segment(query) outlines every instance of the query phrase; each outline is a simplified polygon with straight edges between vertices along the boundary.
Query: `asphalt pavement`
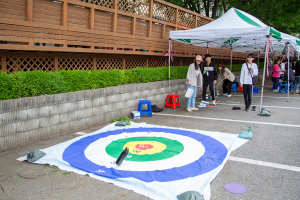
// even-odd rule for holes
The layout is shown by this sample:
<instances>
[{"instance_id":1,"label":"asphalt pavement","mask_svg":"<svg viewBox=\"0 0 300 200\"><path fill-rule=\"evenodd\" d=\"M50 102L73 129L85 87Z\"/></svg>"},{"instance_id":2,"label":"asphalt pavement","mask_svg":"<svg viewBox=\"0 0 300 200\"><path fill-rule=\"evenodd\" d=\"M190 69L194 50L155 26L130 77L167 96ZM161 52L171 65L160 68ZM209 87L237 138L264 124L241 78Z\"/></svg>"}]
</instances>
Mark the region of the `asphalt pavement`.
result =
<instances>
[{"instance_id":1,"label":"asphalt pavement","mask_svg":"<svg viewBox=\"0 0 300 200\"><path fill-rule=\"evenodd\" d=\"M180 99L182 107L175 110L168 108L161 112L153 114L152 118L146 115L139 119L132 119L132 121L165 126L221 132L233 134L239 134L242 130L247 130L250 124L253 128L254 138L235 151L234 151L222 170L211 183L211 199L281 199L300 199L300 138L300 94L290 94L288 99L286 93L272 93L271 88L271 83L267 82L264 93L263 106L271 110L272 117L259 116L260 93L254 94L252 104L257 106L256 111L245 112L242 93L235 93L229 98L217 97L217 107L198 108L200 111L186 112L186 99ZM26 155L29 150L46 148L81 135L73 133L68 135L12 150L0 154L0 199L105 199L110 200L124 199L145 200L149 198L123 188L85 176L60 170L53 166L32 164L25 161L21 162L15 159ZM226 191L223 186L229 183L236 183L244 185L248 190L245 194L233 194ZM99 126L83 131L83 133L92 133L108 124L99 124ZM232 110L233 106L241 107L241 110ZM198 105L201 99L197 98Z\"/></svg>"}]
</instances>

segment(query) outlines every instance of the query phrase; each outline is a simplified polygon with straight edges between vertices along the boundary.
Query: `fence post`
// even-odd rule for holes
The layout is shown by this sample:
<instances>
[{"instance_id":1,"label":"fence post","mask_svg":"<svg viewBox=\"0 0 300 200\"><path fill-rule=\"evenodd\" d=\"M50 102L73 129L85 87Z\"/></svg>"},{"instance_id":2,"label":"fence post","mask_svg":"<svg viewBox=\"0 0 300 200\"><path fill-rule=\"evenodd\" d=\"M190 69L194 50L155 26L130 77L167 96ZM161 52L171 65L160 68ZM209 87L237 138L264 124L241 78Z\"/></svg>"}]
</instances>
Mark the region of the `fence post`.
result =
<instances>
[{"instance_id":1,"label":"fence post","mask_svg":"<svg viewBox=\"0 0 300 200\"><path fill-rule=\"evenodd\" d=\"M126 69L126 60L124 56L122 64L123 71L124 70Z\"/></svg>"},{"instance_id":2,"label":"fence post","mask_svg":"<svg viewBox=\"0 0 300 200\"><path fill-rule=\"evenodd\" d=\"M7 69L6 56L2 55L1 56L1 61L2 71L5 73L7 73Z\"/></svg>"},{"instance_id":3,"label":"fence post","mask_svg":"<svg viewBox=\"0 0 300 200\"><path fill-rule=\"evenodd\" d=\"M56 55L54 58L54 71L56 72L60 71L58 69L58 58Z\"/></svg>"},{"instance_id":4,"label":"fence post","mask_svg":"<svg viewBox=\"0 0 300 200\"><path fill-rule=\"evenodd\" d=\"M117 12L118 4L117 6L118 0L114 0L113 3L114 1L113 5L114 7L113 22L113 32L116 33L117 31Z\"/></svg>"},{"instance_id":5,"label":"fence post","mask_svg":"<svg viewBox=\"0 0 300 200\"><path fill-rule=\"evenodd\" d=\"M146 68L150 67L149 66L149 59L147 57L146 62Z\"/></svg>"},{"instance_id":6,"label":"fence post","mask_svg":"<svg viewBox=\"0 0 300 200\"><path fill-rule=\"evenodd\" d=\"M135 35L136 23L136 17L133 17L132 20L132 35Z\"/></svg>"},{"instance_id":7,"label":"fence post","mask_svg":"<svg viewBox=\"0 0 300 200\"><path fill-rule=\"evenodd\" d=\"M26 3L26 20L28 21L32 21L33 19L33 0L27 0Z\"/></svg>"},{"instance_id":8,"label":"fence post","mask_svg":"<svg viewBox=\"0 0 300 200\"><path fill-rule=\"evenodd\" d=\"M148 33L148 37L151 37L152 29L152 19L153 5L153 0L150 0L149 3L149 22Z\"/></svg>"},{"instance_id":9,"label":"fence post","mask_svg":"<svg viewBox=\"0 0 300 200\"><path fill-rule=\"evenodd\" d=\"M175 17L175 30L177 30L178 18L178 8L176 8Z\"/></svg>"},{"instance_id":10,"label":"fence post","mask_svg":"<svg viewBox=\"0 0 300 200\"><path fill-rule=\"evenodd\" d=\"M67 26L67 14L68 4L67 0L65 0L64 2L63 0L62 11L62 24L63 26Z\"/></svg>"},{"instance_id":11,"label":"fence post","mask_svg":"<svg viewBox=\"0 0 300 200\"><path fill-rule=\"evenodd\" d=\"M195 16L195 21L194 28L197 28L197 19L198 19L196 14Z\"/></svg>"},{"instance_id":12,"label":"fence post","mask_svg":"<svg viewBox=\"0 0 300 200\"><path fill-rule=\"evenodd\" d=\"M96 57L93 57L93 70L97 70L96 63Z\"/></svg>"},{"instance_id":13,"label":"fence post","mask_svg":"<svg viewBox=\"0 0 300 200\"><path fill-rule=\"evenodd\" d=\"M89 28L92 30L94 30L94 21L95 9L94 8L90 8L89 17Z\"/></svg>"},{"instance_id":14,"label":"fence post","mask_svg":"<svg viewBox=\"0 0 300 200\"><path fill-rule=\"evenodd\" d=\"M167 25L163 24L162 25L162 39L166 38L165 37L165 26Z\"/></svg>"},{"instance_id":15,"label":"fence post","mask_svg":"<svg viewBox=\"0 0 300 200\"><path fill-rule=\"evenodd\" d=\"M182 66L182 59L180 59L179 66Z\"/></svg>"}]
</instances>

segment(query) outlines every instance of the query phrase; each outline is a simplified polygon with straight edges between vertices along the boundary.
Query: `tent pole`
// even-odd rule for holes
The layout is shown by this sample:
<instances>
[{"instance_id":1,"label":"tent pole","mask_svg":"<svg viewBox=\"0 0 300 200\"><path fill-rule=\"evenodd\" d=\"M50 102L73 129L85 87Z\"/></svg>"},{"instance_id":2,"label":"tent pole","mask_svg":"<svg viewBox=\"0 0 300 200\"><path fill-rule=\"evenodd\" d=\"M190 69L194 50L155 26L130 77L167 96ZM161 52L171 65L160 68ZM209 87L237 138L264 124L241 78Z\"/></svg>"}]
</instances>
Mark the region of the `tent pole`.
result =
<instances>
[{"instance_id":1,"label":"tent pole","mask_svg":"<svg viewBox=\"0 0 300 200\"><path fill-rule=\"evenodd\" d=\"M232 71L232 47L231 49L231 56L230 67L230 71Z\"/></svg>"},{"instance_id":2,"label":"tent pole","mask_svg":"<svg viewBox=\"0 0 300 200\"><path fill-rule=\"evenodd\" d=\"M262 87L261 85L262 89L261 95L260 110L260 114L261 112L262 107L263 95L264 83L265 77L264 79L265 75L266 68L267 52L268 54L267 49L267 47L266 49L264 61L264 68L262 82ZM270 36L268 34L266 44L268 43L268 40Z\"/></svg>"},{"instance_id":3,"label":"tent pole","mask_svg":"<svg viewBox=\"0 0 300 200\"><path fill-rule=\"evenodd\" d=\"M208 53L208 41L207 43L207 55Z\"/></svg>"},{"instance_id":4,"label":"tent pole","mask_svg":"<svg viewBox=\"0 0 300 200\"><path fill-rule=\"evenodd\" d=\"M288 81L287 88L288 94L288 98L287 102L289 102L289 92L290 94L289 89L289 62L290 64L289 57L289 42L286 43L288 51L287 57L288 61L288 67L287 71L288 75Z\"/></svg>"},{"instance_id":5,"label":"tent pole","mask_svg":"<svg viewBox=\"0 0 300 200\"><path fill-rule=\"evenodd\" d=\"M260 50L258 53L258 69L259 67L259 62ZM257 78L256 80L258 80ZM258 76L257 75L257 77L258 77Z\"/></svg>"},{"instance_id":6,"label":"tent pole","mask_svg":"<svg viewBox=\"0 0 300 200\"><path fill-rule=\"evenodd\" d=\"M170 48L171 44L170 46L171 40L170 38L169 41L169 94L171 94L170 87L170 59L171 55Z\"/></svg>"}]
</instances>

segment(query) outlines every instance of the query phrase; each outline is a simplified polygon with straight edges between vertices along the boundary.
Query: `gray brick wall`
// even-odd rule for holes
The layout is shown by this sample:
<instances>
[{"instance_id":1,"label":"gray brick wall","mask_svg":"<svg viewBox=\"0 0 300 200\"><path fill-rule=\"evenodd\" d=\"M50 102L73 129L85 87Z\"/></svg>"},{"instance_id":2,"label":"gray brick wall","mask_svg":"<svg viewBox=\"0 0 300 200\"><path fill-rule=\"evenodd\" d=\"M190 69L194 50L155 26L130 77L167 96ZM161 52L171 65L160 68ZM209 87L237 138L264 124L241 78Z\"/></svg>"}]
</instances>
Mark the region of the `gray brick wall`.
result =
<instances>
[{"instance_id":1,"label":"gray brick wall","mask_svg":"<svg viewBox=\"0 0 300 200\"><path fill-rule=\"evenodd\" d=\"M41 140L45 140L78 131L109 122L113 119L123 116L131 116L131 111L138 110L139 100L147 99L161 108L164 107L166 95L169 91L169 81L160 81L156 82L123 85L107 88L97 89L50 95L43 95L35 97L23 98L11 100L0 101L0 152L35 143ZM186 87L184 78L178 80L171 80L171 92L177 94L183 99Z\"/></svg>"}]
</instances>

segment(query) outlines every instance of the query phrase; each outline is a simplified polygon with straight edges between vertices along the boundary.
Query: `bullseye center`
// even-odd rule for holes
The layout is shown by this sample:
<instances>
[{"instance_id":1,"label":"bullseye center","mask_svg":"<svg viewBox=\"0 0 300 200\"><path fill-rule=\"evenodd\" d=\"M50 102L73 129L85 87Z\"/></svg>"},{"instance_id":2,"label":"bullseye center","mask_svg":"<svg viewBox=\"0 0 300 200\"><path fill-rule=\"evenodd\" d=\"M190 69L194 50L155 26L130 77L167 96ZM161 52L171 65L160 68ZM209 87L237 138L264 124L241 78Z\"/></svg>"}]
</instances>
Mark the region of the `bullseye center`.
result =
<instances>
[{"instance_id":1,"label":"bullseye center","mask_svg":"<svg viewBox=\"0 0 300 200\"><path fill-rule=\"evenodd\" d=\"M140 150L152 149L154 147L150 144L137 144L135 147Z\"/></svg>"}]
</instances>

